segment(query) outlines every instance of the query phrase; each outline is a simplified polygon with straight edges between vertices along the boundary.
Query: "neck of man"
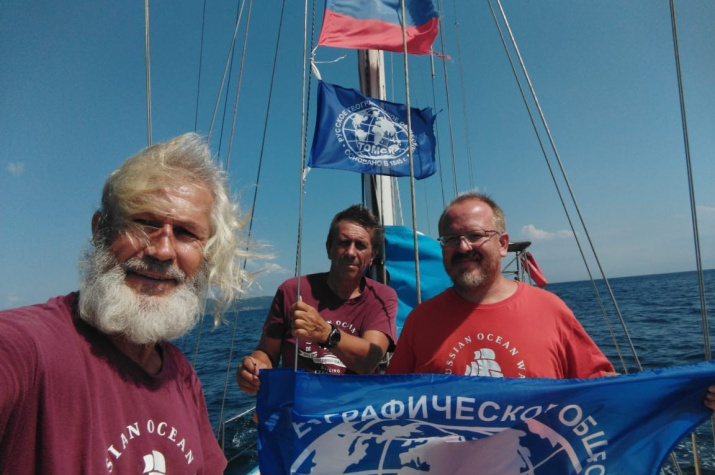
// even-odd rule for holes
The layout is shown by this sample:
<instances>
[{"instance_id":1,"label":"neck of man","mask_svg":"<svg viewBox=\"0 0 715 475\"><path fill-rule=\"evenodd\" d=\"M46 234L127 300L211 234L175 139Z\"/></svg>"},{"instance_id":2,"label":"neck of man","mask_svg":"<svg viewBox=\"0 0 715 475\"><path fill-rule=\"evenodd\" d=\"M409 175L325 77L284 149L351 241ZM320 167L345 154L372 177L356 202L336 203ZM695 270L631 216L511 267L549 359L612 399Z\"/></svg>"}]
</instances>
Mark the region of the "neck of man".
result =
<instances>
[{"instance_id":1,"label":"neck of man","mask_svg":"<svg viewBox=\"0 0 715 475\"><path fill-rule=\"evenodd\" d=\"M163 366L163 358L155 343L143 344L137 344L129 341L121 335L107 335L116 348L144 369L149 375L154 376L160 373Z\"/></svg>"},{"instance_id":2,"label":"neck of man","mask_svg":"<svg viewBox=\"0 0 715 475\"><path fill-rule=\"evenodd\" d=\"M358 297L361 293L362 274L356 278L349 278L338 276L336 276L333 272L328 273L327 282L329 289L341 299L346 300Z\"/></svg>"},{"instance_id":3,"label":"neck of man","mask_svg":"<svg viewBox=\"0 0 715 475\"><path fill-rule=\"evenodd\" d=\"M465 300L478 304L492 304L500 302L512 296L518 290L518 283L499 275L494 281L486 282L479 286L474 288L466 288L455 285L453 287L455 293Z\"/></svg>"}]
</instances>

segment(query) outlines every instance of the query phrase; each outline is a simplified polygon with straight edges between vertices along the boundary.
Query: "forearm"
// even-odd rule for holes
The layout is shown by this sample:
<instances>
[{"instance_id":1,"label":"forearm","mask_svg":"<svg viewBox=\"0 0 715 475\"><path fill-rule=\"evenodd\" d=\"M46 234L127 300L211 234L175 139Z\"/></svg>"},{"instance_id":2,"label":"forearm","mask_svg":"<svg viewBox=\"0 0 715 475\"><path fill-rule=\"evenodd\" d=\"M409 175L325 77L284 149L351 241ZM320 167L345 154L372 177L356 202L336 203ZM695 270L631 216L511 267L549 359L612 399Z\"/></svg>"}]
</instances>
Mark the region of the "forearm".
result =
<instances>
[{"instance_id":1,"label":"forearm","mask_svg":"<svg viewBox=\"0 0 715 475\"><path fill-rule=\"evenodd\" d=\"M367 337L360 337L349 334L345 332L341 332L341 339L337 346L333 347L331 351L335 356L339 358L346 367L352 371L359 374L371 374L375 372L387 349L389 342L386 336L380 332L375 331L371 331Z\"/></svg>"},{"instance_id":2,"label":"forearm","mask_svg":"<svg viewBox=\"0 0 715 475\"><path fill-rule=\"evenodd\" d=\"M271 358L266 351L259 348L255 349L248 357L253 358L256 362L261 362L261 369L270 369L276 366L277 361L275 365Z\"/></svg>"}]
</instances>

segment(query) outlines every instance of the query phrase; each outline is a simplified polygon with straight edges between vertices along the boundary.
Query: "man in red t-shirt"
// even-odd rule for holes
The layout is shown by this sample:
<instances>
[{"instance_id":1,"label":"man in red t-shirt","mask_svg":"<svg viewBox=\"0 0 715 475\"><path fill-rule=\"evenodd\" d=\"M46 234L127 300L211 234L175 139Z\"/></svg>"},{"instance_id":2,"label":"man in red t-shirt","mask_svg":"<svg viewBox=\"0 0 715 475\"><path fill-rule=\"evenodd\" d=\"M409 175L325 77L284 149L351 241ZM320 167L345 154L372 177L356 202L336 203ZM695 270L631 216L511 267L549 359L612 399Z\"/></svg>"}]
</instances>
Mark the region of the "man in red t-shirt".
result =
<instances>
[{"instance_id":1,"label":"man in red t-shirt","mask_svg":"<svg viewBox=\"0 0 715 475\"><path fill-rule=\"evenodd\" d=\"M201 315L208 288L224 297L215 314L216 322L247 280L240 262L249 254L238 237L243 222L229 192L222 167L214 161L206 143L194 133L149 147L130 159L108 177L103 190L101 208L92 219L92 238L81 261L80 292L52 299L46 303L0 312L0 474L134 474L143 472L181 474L222 474L227 462L211 428L201 384L182 352L168 341L189 332Z\"/></svg>"},{"instance_id":2,"label":"man in red t-shirt","mask_svg":"<svg viewBox=\"0 0 715 475\"><path fill-rule=\"evenodd\" d=\"M407 318L387 373L441 373L463 375L530 378L537 377L564 378L584 378L615 374L611 364L587 334L566 305L555 295L527 284L506 279L501 272L501 259L507 255L509 239L503 212L489 197L474 192L460 196L447 206L439 221L440 242L442 246L444 268L455 285L439 295L417 306Z\"/></svg>"},{"instance_id":3,"label":"man in red t-shirt","mask_svg":"<svg viewBox=\"0 0 715 475\"><path fill-rule=\"evenodd\" d=\"M298 340L298 368L311 372L338 374L352 373L367 374L374 373L386 352L392 348L396 339L397 296L394 290L365 276L365 272L376 256L382 241L382 228L372 212L360 205L354 205L336 214L332 221L326 243L326 250L331 263L330 272L307 275L300 278L300 298L298 294L298 278L289 279L279 287L268 314L258 346L252 354L245 357L237 369L236 378L242 391L255 395L260 387L259 370L277 367L281 359L283 366L294 367L296 340Z\"/></svg>"}]
</instances>

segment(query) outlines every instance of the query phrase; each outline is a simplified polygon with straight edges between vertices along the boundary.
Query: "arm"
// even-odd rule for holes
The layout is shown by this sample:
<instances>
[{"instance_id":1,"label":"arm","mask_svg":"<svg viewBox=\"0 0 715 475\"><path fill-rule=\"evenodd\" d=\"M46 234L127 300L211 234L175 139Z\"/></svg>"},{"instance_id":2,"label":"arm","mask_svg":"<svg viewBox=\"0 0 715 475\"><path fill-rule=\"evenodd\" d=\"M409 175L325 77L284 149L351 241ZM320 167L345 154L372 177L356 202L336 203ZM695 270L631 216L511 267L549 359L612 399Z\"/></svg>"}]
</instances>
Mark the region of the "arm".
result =
<instances>
[{"instance_id":1,"label":"arm","mask_svg":"<svg viewBox=\"0 0 715 475\"><path fill-rule=\"evenodd\" d=\"M368 330L360 337L341 331L341 339L337 346L331 349L332 353L340 359L347 368L359 374L370 374L374 372L389 346L389 338L383 333L376 330ZM332 329L330 324L326 322L315 308L299 300L291 308L293 315L293 334L296 338L305 339L318 343L326 342Z\"/></svg>"}]
</instances>

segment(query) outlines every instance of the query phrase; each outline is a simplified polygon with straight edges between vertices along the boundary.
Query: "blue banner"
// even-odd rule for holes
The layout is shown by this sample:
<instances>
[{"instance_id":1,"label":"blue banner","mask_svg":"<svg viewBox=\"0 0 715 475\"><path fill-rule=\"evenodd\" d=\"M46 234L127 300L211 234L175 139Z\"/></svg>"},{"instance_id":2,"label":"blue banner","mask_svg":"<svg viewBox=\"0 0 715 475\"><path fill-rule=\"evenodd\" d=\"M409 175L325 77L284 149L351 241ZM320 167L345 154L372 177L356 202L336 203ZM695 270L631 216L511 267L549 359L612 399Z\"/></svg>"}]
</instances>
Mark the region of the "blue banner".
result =
<instances>
[{"instance_id":1,"label":"blue banner","mask_svg":"<svg viewBox=\"0 0 715 475\"><path fill-rule=\"evenodd\" d=\"M318 85L317 119L308 166L316 168L332 168L367 174L398 176L410 176L407 117L407 109L404 105L366 97L354 90L322 82ZM435 118L430 108L422 109L411 108L412 148L415 179L423 179L435 173L435 139L433 128Z\"/></svg>"},{"instance_id":2,"label":"blue banner","mask_svg":"<svg viewBox=\"0 0 715 475\"><path fill-rule=\"evenodd\" d=\"M556 474L655 474L677 442L710 416L711 411L702 404L707 387L715 381L715 364L708 362L690 366L669 368L628 375L582 380L519 379L434 375L352 375L338 376L297 372L283 368L261 371L261 387L257 403L259 421L259 461L261 473L280 474L464 474L494 475L511 474L549 475Z\"/></svg>"},{"instance_id":3,"label":"blue banner","mask_svg":"<svg viewBox=\"0 0 715 475\"><path fill-rule=\"evenodd\" d=\"M403 226L385 226L385 263L389 276L389 286L396 291L398 298L397 327L399 336L406 317L417 304L417 296L415 284L415 266L413 230ZM437 240L418 232L418 245L419 255L421 300L424 301L437 295L453 285L443 266L441 247Z\"/></svg>"}]
</instances>

